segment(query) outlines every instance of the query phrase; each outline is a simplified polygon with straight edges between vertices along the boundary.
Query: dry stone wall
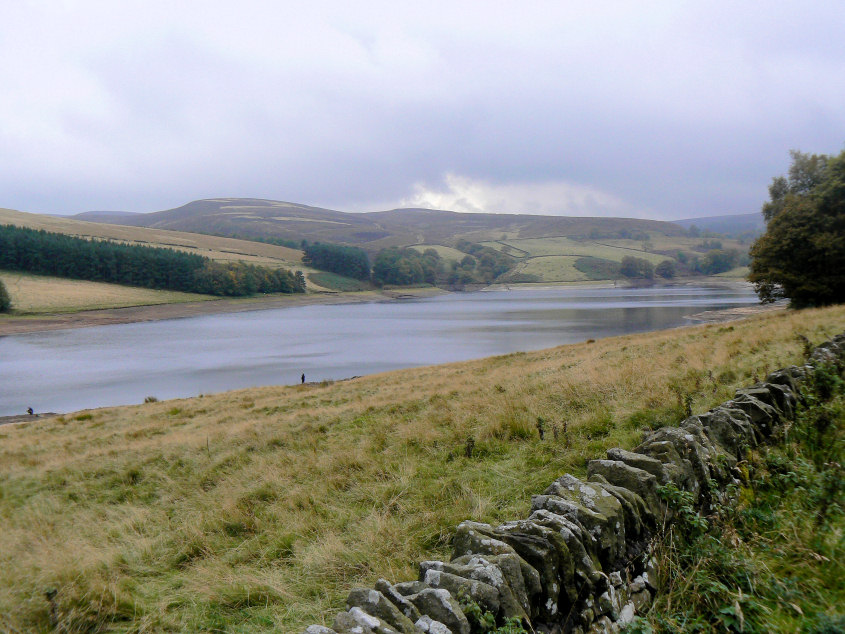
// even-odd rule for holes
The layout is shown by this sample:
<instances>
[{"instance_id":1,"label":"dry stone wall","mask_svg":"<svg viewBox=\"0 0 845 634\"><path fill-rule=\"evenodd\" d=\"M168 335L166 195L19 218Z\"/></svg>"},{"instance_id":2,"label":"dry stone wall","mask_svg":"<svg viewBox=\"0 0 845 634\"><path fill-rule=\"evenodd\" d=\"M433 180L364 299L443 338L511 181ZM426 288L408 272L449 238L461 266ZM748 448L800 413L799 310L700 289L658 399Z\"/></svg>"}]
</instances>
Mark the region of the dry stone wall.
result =
<instances>
[{"instance_id":1,"label":"dry stone wall","mask_svg":"<svg viewBox=\"0 0 845 634\"><path fill-rule=\"evenodd\" d=\"M805 365L778 370L760 383L737 391L733 399L706 412L686 419L677 427L666 427L647 434L642 443L632 451L609 449L606 458L589 461L586 481L565 473L540 494L532 497L530 516L496 526L470 521L462 522L455 531L451 561L421 561L418 580L394 584L380 578L373 589L354 588L347 599L347 610L336 616L332 628L314 625L305 629L306 634L470 634L469 603L479 606L475 614L490 612L498 625L516 617L528 631L578 634L620 631L651 604L655 593L653 562L647 554L660 525L672 520L671 511L660 497L660 487L670 484L693 495L699 509L706 514L715 502L726 502L724 488L741 477L736 467L748 449L775 438L784 423L792 419L803 379L820 363L845 364L845 335L840 335L815 349Z\"/></svg>"}]
</instances>

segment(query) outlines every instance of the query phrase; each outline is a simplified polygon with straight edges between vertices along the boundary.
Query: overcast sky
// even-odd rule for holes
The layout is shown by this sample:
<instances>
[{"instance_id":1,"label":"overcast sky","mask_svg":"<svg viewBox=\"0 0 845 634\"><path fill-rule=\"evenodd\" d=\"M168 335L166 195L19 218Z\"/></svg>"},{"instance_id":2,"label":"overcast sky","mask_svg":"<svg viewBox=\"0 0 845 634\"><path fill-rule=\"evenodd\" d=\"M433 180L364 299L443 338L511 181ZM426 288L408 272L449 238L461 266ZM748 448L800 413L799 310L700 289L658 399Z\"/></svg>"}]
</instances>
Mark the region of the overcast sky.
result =
<instances>
[{"instance_id":1,"label":"overcast sky","mask_svg":"<svg viewBox=\"0 0 845 634\"><path fill-rule=\"evenodd\" d=\"M46 213L73 213L89 210L156 211L198 199L227 196L269 198L351 211L373 211L406 205L491 212L634 216L668 219L759 211L772 177L788 169L790 148L832 154L845 149L845 2L705 2L465 1L384 2L167 0L41 1L7 0L0 3L0 207Z\"/></svg>"}]
</instances>

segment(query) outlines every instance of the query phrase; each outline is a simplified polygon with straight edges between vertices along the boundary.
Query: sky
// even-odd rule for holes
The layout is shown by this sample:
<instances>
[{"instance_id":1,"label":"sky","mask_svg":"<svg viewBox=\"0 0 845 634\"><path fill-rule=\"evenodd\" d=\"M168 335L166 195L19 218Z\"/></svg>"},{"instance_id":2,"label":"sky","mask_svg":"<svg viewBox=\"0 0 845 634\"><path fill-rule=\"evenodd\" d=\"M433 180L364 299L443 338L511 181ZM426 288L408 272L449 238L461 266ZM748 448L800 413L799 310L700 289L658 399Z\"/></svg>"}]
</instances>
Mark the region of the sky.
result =
<instances>
[{"instance_id":1,"label":"sky","mask_svg":"<svg viewBox=\"0 0 845 634\"><path fill-rule=\"evenodd\" d=\"M836 155L845 148L845 5L840 1L701 2L467 1L308 1L8 0L0 4L0 206L29 212L66 214L92 210L156 211L215 196L267 198L348 211L373 211L402 207L424 207L483 212L671 219L758 212L772 178L788 170L790 149Z\"/></svg>"}]
</instances>

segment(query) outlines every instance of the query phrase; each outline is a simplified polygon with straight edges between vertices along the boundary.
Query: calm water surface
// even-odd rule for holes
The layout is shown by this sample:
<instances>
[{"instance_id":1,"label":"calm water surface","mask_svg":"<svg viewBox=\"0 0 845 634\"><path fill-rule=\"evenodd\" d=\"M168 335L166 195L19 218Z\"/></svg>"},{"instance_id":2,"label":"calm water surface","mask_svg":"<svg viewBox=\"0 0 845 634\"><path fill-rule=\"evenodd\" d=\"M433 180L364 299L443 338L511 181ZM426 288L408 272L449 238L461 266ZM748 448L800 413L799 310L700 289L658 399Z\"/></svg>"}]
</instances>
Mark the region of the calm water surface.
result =
<instances>
[{"instance_id":1,"label":"calm water surface","mask_svg":"<svg viewBox=\"0 0 845 634\"><path fill-rule=\"evenodd\" d=\"M751 289L707 287L657 287L642 289L593 288L589 289L565 288L449 294L433 298L385 303L307 306L164 321L107 326L0 337L0 415L21 414L30 406L37 411L66 412L85 408L142 402L150 394L162 400L253 386L297 383L303 371L309 381L336 379L408 367L449 362L525 350L533 350L595 338L675 327L686 323L684 316L704 311L758 303Z\"/></svg>"}]
</instances>

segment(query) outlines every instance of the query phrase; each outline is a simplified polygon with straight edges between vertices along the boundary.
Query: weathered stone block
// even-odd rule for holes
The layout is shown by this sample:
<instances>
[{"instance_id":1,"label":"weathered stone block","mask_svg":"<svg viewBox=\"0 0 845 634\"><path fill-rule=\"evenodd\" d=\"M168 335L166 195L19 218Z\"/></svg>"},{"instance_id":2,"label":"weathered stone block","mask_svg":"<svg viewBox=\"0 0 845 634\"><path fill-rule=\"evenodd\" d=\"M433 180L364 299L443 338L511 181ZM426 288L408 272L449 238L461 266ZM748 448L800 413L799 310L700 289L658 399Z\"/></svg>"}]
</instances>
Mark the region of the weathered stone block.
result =
<instances>
[{"instance_id":1,"label":"weathered stone block","mask_svg":"<svg viewBox=\"0 0 845 634\"><path fill-rule=\"evenodd\" d=\"M661 460L642 454L624 450L620 448L612 448L607 451L607 460L622 462L631 466L648 472L655 476L662 485L668 483L668 475Z\"/></svg>"},{"instance_id":2,"label":"weathered stone block","mask_svg":"<svg viewBox=\"0 0 845 634\"><path fill-rule=\"evenodd\" d=\"M476 580L468 579L443 570L445 563L438 561L425 561L420 564L420 580L434 588L443 588L449 591L453 597L466 597L479 605L483 611L488 611L495 615L499 614L500 604L499 591L489 584Z\"/></svg>"},{"instance_id":3,"label":"weathered stone block","mask_svg":"<svg viewBox=\"0 0 845 634\"><path fill-rule=\"evenodd\" d=\"M615 496L602 487L595 483L584 482L566 473L546 489L545 495L556 496L586 508L605 519L599 518L591 514L587 521L602 523L600 541L604 550L608 551L603 555L608 564L626 557L626 528L629 523L624 507ZM635 517L634 524L638 522Z\"/></svg>"},{"instance_id":4,"label":"weathered stone block","mask_svg":"<svg viewBox=\"0 0 845 634\"><path fill-rule=\"evenodd\" d=\"M528 520L504 523L496 529L496 535L515 549L519 555L539 573L543 594L539 607L539 616L544 619L553 619L558 615L561 590L566 590L573 587L574 567L568 548L558 532Z\"/></svg>"},{"instance_id":5,"label":"weathered stone block","mask_svg":"<svg viewBox=\"0 0 845 634\"><path fill-rule=\"evenodd\" d=\"M410 620L415 623L420 617L418 610L393 586L386 579L378 579L374 587L380 592ZM410 595L415 592L409 592Z\"/></svg>"},{"instance_id":6,"label":"weathered stone block","mask_svg":"<svg viewBox=\"0 0 845 634\"><path fill-rule=\"evenodd\" d=\"M444 569L459 576L484 582L495 588L499 594L500 610L503 618L519 617L523 618L531 616L531 604L520 564L520 558L516 555L505 555L491 556L469 555L452 560ZM535 584L536 590L535 595L541 591L539 576L535 571L537 575Z\"/></svg>"},{"instance_id":7,"label":"weathered stone block","mask_svg":"<svg viewBox=\"0 0 845 634\"><path fill-rule=\"evenodd\" d=\"M648 472L618 461L604 460L594 460L587 463L587 469L588 475L598 474L605 478L609 483L632 491L641 497L655 517L662 517L663 510L657 489L659 484L656 477Z\"/></svg>"},{"instance_id":8,"label":"weathered stone block","mask_svg":"<svg viewBox=\"0 0 845 634\"><path fill-rule=\"evenodd\" d=\"M475 522L465 521L458 526L453 541L453 551L452 560L465 556L477 555L488 556L511 555L515 557L519 563L527 594L531 598L540 594L542 590L540 582L539 573L529 563L519 556L515 549L494 535L496 531L489 525Z\"/></svg>"},{"instance_id":9,"label":"weathered stone block","mask_svg":"<svg viewBox=\"0 0 845 634\"><path fill-rule=\"evenodd\" d=\"M434 620L430 617L426 615L419 618L415 623L417 629L426 634L452 634L452 631L442 623Z\"/></svg>"},{"instance_id":10,"label":"weathered stone block","mask_svg":"<svg viewBox=\"0 0 845 634\"><path fill-rule=\"evenodd\" d=\"M411 595L407 598L415 605L422 615L427 615L433 620L441 622L455 634L469 634L470 630L469 622L457 602L447 590L441 589L428 588L416 594Z\"/></svg>"},{"instance_id":11,"label":"weathered stone block","mask_svg":"<svg viewBox=\"0 0 845 634\"><path fill-rule=\"evenodd\" d=\"M351 591L347 599L347 609L358 608L396 630L405 634L415 634L414 622L406 616L378 590L372 589L356 588Z\"/></svg>"},{"instance_id":12,"label":"weathered stone block","mask_svg":"<svg viewBox=\"0 0 845 634\"><path fill-rule=\"evenodd\" d=\"M399 634L397 630L384 623L378 618L368 614L359 607L353 607L349 611L338 614L333 624L333 629L339 634Z\"/></svg>"},{"instance_id":13,"label":"weathered stone block","mask_svg":"<svg viewBox=\"0 0 845 634\"><path fill-rule=\"evenodd\" d=\"M592 551L592 545L589 551L583 543L592 544L594 540L583 527L574 523L565 517L545 509L538 509L531 514L529 520L556 530L567 544L572 558L576 575L575 584L575 593L582 596L590 594L594 580L599 575L600 563L591 556Z\"/></svg>"}]
</instances>

